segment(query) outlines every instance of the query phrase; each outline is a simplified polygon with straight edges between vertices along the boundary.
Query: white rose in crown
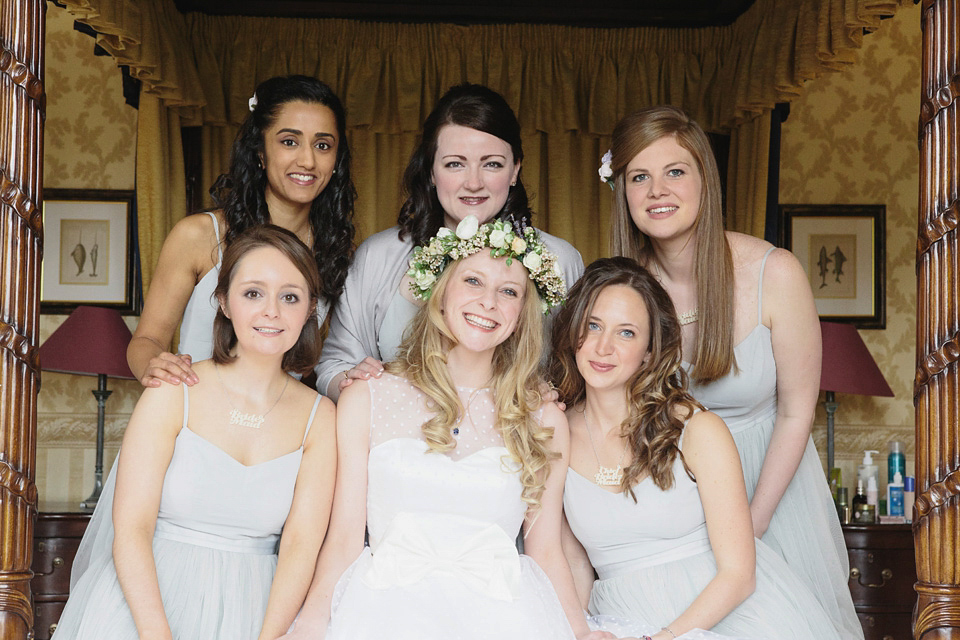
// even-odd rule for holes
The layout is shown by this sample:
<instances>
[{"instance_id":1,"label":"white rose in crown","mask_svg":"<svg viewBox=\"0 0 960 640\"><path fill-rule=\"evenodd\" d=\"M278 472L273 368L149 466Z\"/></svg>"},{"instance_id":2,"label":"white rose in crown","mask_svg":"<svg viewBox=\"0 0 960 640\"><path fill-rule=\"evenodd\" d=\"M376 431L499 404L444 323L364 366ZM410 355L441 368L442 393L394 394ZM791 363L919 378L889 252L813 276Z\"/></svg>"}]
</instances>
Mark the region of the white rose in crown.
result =
<instances>
[{"instance_id":1,"label":"white rose in crown","mask_svg":"<svg viewBox=\"0 0 960 640\"><path fill-rule=\"evenodd\" d=\"M598 171L600 177L603 181L607 181L612 177L613 173L611 164L612 162L612 152L608 150L602 157L601 162L602 163Z\"/></svg>"},{"instance_id":2,"label":"white rose in crown","mask_svg":"<svg viewBox=\"0 0 960 640\"><path fill-rule=\"evenodd\" d=\"M542 260L540 255L534 252L532 252L523 257L522 263L524 267L531 271L538 269L542 264Z\"/></svg>"},{"instance_id":3,"label":"white rose in crown","mask_svg":"<svg viewBox=\"0 0 960 640\"><path fill-rule=\"evenodd\" d=\"M506 244L506 231L498 229L496 229L490 232L489 239L489 243L491 247L498 248L504 248Z\"/></svg>"},{"instance_id":4,"label":"white rose in crown","mask_svg":"<svg viewBox=\"0 0 960 640\"><path fill-rule=\"evenodd\" d=\"M479 228L479 221L476 217L471 215L464 218L458 225L456 231L456 236L462 240L468 240L476 234Z\"/></svg>"},{"instance_id":5,"label":"white rose in crown","mask_svg":"<svg viewBox=\"0 0 960 640\"><path fill-rule=\"evenodd\" d=\"M527 247L527 243L524 239L519 237L515 237L512 242L511 246L511 250L516 254L521 254L525 251Z\"/></svg>"},{"instance_id":6,"label":"white rose in crown","mask_svg":"<svg viewBox=\"0 0 960 640\"><path fill-rule=\"evenodd\" d=\"M439 238L444 238L453 234L453 231L446 227L441 227L435 236Z\"/></svg>"},{"instance_id":7,"label":"white rose in crown","mask_svg":"<svg viewBox=\"0 0 960 640\"><path fill-rule=\"evenodd\" d=\"M427 289L431 287L436 280L436 276L431 272L427 271L427 272L416 273L415 280L417 286L422 289Z\"/></svg>"}]
</instances>

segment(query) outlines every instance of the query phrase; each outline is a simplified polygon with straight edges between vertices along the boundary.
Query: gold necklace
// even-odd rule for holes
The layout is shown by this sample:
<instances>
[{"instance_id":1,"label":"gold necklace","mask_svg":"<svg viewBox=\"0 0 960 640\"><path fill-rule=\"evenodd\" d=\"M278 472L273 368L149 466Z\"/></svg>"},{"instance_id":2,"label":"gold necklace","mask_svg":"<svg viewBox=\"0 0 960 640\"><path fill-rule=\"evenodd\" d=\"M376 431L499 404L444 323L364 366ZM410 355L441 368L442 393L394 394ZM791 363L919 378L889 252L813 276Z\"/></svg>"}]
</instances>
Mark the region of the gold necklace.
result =
<instances>
[{"instance_id":1,"label":"gold necklace","mask_svg":"<svg viewBox=\"0 0 960 640\"><path fill-rule=\"evenodd\" d=\"M603 466L600 461L598 453L592 435L585 407L583 413L586 431L596 458L598 466L598 470L595 476L595 483L599 486L621 486L624 473L623 475L622 463L628 446L624 447L615 469Z\"/></svg>"},{"instance_id":2,"label":"gold necklace","mask_svg":"<svg viewBox=\"0 0 960 640\"><path fill-rule=\"evenodd\" d=\"M694 308L694 309L679 313L677 317L680 325L684 326L698 321L698 308ZM657 273L656 278L662 285L663 282L663 277L659 265L659 261L655 260L654 263L654 267Z\"/></svg>"},{"instance_id":3,"label":"gold necklace","mask_svg":"<svg viewBox=\"0 0 960 640\"><path fill-rule=\"evenodd\" d=\"M286 379L280 394L268 410L262 414L248 413L241 412L232 401L228 390L222 380L218 364L214 363L216 373L220 384L228 402L233 409L230 413L229 425L236 425L258 429L263 425L266 415L270 413L277 405L284 394L291 376L285 374Z\"/></svg>"}]
</instances>

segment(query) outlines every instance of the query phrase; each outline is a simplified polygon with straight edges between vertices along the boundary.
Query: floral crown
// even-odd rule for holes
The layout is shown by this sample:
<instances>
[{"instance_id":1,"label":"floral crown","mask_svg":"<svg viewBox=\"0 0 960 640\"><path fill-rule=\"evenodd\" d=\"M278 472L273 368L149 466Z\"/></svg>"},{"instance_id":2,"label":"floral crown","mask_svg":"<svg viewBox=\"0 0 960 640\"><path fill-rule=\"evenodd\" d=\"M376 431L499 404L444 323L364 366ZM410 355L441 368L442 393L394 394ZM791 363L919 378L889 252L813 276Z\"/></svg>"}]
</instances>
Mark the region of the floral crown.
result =
<instances>
[{"instance_id":1,"label":"floral crown","mask_svg":"<svg viewBox=\"0 0 960 640\"><path fill-rule=\"evenodd\" d=\"M428 300L441 273L451 261L462 259L489 247L491 257L506 257L506 265L510 265L513 259L519 260L528 272L528 276L534 283L540 296L544 313L563 303L566 293L566 288L556 256L546 248L538 232L532 226L522 226L511 219L494 221L480 225L476 216L466 216L458 225L455 233L444 226L425 246L415 247L407 274L411 279L411 291L417 299Z\"/></svg>"}]
</instances>

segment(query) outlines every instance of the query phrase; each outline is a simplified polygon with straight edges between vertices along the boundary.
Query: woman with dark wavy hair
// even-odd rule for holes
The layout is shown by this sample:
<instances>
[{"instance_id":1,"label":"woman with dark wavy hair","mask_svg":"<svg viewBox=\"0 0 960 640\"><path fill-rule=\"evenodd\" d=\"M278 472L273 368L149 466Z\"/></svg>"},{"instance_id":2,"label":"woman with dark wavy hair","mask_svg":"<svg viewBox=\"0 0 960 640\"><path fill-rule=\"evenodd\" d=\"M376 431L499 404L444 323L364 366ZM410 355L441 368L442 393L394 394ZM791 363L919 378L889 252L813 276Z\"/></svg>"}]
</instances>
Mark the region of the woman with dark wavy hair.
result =
<instances>
[{"instance_id":1,"label":"woman with dark wavy hair","mask_svg":"<svg viewBox=\"0 0 960 640\"><path fill-rule=\"evenodd\" d=\"M702 637L701 629L729 636L762 639L838 638L837 633L811 592L774 551L755 538L737 449L729 430L717 415L704 409L687 390L687 374L681 366L681 326L669 295L648 271L629 258L617 257L594 261L571 291L554 324L551 376L568 408L571 456L564 489L564 509L571 533L563 543L584 605L594 614L631 619L649 626L648 640Z\"/></svg>"},{"instance_id":2,"label":"woman with dark wavy hair","mask_svg":"<svg viewBox=\"0 0 960 640\"><path fill-rule=\"evenodd\" d=\"M359 247L338 304L331 317L330 331L317 370L317 389L334 399L353 380L380 376L384 363L393 360L402 337L420 305L409 294L408 264L414 247L425 243L443 227L453 230L469 214L478 218L480 225L493 219L514 219L516 228L529 225L532 215L520 172L523 155L519 121L503 97L494 90L478 84L461 84L448 90L424 122L422 135L402 178L407 198L398 215L398 225L370 237ZM581 256L568 242L540 231L546 245L557 256L567 287L577 280L583 268Z\"/></svg>"},{"instance_id":3,"label":"woman with dark wavy hair","mask_svg":"<svg viewBox=\"0 0 960 640\"><path fill-rule=\"evenodd\" d=\"M353 207L356 194L350 173L350 153L345 134L345 114L341 102L328 85L310 76L293 75L272 78L261 83L249 102L250 113L241 126L233 145L229 172L219 178L210 190L218 209L202 215L191 215L176 224L164 243L143 312L127 352L129 366L144 386L154 387L163 382L192 385L198 381L191 363L211 357L213 321L217 307L212 295L224 250L241 233L254 226L270 223L291 231L312 250L318 265L322 282L317 319L322 325L328 310L342 291L353 252ZM177 355L166 351L181 320L180 340Z\"/></svg>"}]
</instances>

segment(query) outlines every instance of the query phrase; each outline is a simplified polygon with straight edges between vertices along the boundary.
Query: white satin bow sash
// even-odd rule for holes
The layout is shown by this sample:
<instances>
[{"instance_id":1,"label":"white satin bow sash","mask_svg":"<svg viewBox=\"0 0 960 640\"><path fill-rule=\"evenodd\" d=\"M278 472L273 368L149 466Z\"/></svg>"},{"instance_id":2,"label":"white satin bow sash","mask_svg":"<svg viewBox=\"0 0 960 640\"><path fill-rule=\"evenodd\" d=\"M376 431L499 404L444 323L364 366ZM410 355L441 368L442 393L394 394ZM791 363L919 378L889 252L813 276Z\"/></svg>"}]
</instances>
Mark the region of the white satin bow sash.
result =
<instances>
[{"instance_id":1,"label":"white satin bow sash","mask_svg":"<svg viewBox=\"0 0 960 640\"><path fill-rule=\"evenodd\" d=\"M515 544L501 527L457 516L402 513L396 516L372 554L371 562L363 578L364 584L374 589L409 586L431 575L447 575L460 579L471 589L498 600L510 601L518 596L520 581L520 563Z\"/></svg>"}]
</instances>

